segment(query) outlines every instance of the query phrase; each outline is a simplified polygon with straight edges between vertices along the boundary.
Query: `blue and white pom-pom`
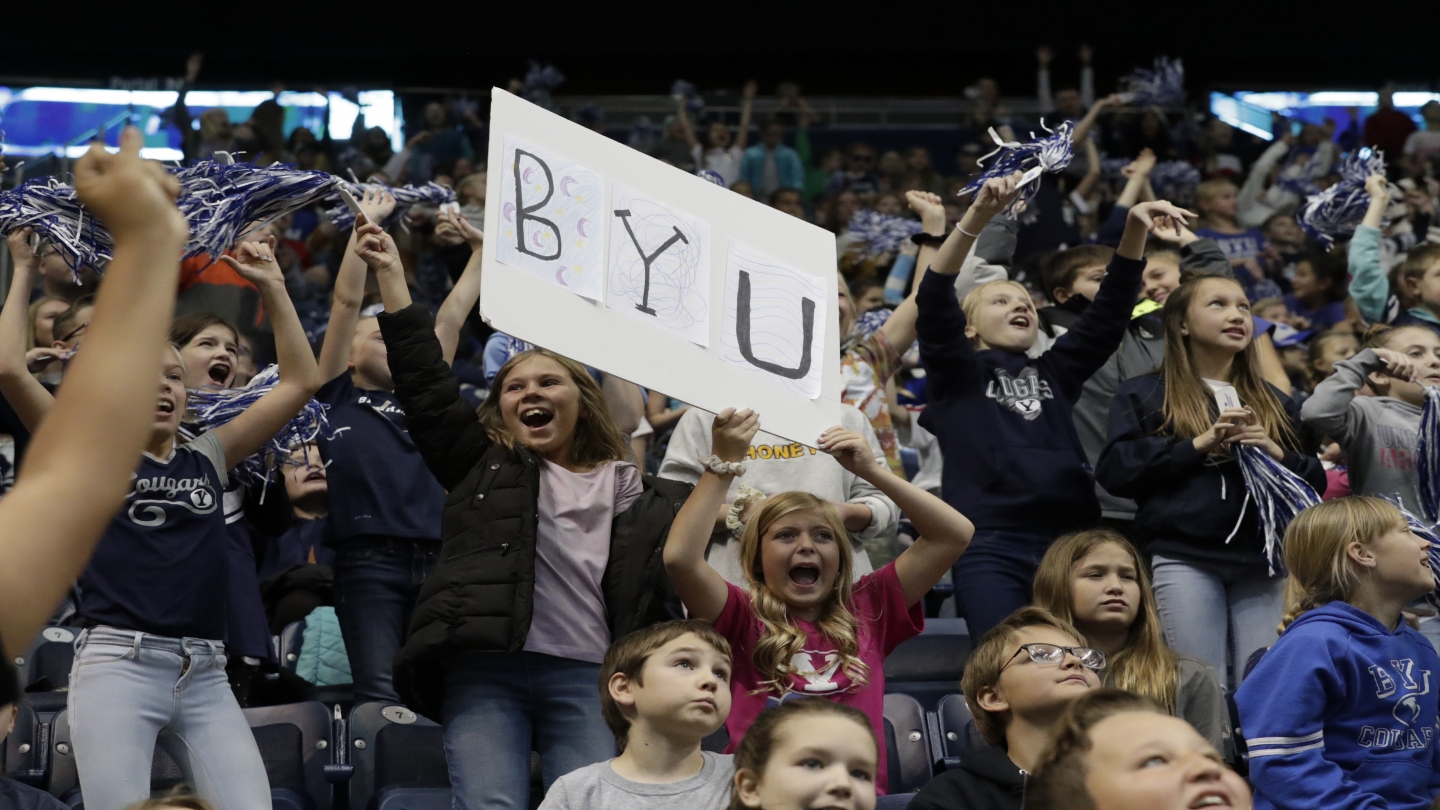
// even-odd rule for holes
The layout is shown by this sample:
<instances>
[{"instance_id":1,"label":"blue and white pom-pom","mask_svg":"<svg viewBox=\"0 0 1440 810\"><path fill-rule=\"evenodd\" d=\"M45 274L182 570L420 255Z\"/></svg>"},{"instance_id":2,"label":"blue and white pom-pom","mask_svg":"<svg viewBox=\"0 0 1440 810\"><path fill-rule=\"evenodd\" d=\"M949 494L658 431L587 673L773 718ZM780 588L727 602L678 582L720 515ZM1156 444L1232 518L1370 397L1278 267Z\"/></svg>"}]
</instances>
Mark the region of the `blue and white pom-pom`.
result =
<instances>
[{"instance_id":1,"label":"blue and white pom-pom","mask_svg":"<svg viewBox=\"0 0 1440 810\"><path fill-rule=\"evenodd\" d=\"M1127 90L1121 94L1124 103L1146 108L1153 107L1168 108L1183 107L1186 99L1184 85L1185 75L1182 60L1162 56L1155 59L1153 69L1138 68L1122 81Z\"/></svg>"},{"instance_id":2,"label":"blue and white pom-pom","mask_svg":"<svg viewBox=\"0 0 1440 810\"><path fill-rule=\"evenodd\" d=\"M1071 124L1065 121L1052 131L1042 120L1040 125L1048 135L1038 138L1032 130L1030 142L1003 141L993 127L988 131L997 148L977 161L985 167L983 172L960 191L959 197L976 192L991 178L1007 176L1017 171L1026 173L1025 184L1016 198L1006 209L1013 219L1017 201L1032 199L1039 186L1028 181L1038 179L1040 173L1051 173L1063 170L1073 159L1073 137ZM987 167L986 161L998 155Z\"/></svg>"},{"instance_id":3,"label":"blue and white pom-pom","mask_svg":"<svg viewBox=\"0 0 1440 810\"><path fill-rule=\"evenodd\" d=\"M723 188L728 188L723 176L711 169L701 168L694 172L695 176L719 186Z\"/></svg>"},{"instance_id":4,"label":"blue and white pom-pom","mask_svg":"<svg viewBox=\"0 0 1440 810\"><path fill-rule=\"evenodd\" d=\"M1423 598L1432 607L1440 609L1440 536L1437 536L1434 523L1418 517L1404 508L1402 500L1398 493L1382 497L1397 507L1406 521L1410 531L1429 542L1428 559L1429 566L1438 586Z\"/></svg>"},{"instance_id":5,"label":"blue and white pom-pom","mask_svg":"<svg viewBox=\"0 0 1440 810\"><path fill-rule=\"evenodd\" d=\"M190 225L190 238L183 256L187 258L202 254L218 257L233 247L242 235L258 223L265 224L296 210L315 204L333 193L339 179L323 172L298 170L276 164L266 167L243 163L230 163L207 160L174 172L182 190L176 204Z\"/></svg>"},{"instance_id":6,"label":"blue and white pom-pom","mask_svg":"<svg viewBox=\"0 0 1440 810\"><path fill-rule=\"evenodd\" d=\"M905 241L922 230L922 225L919 221L898 217L882 215L872 210L862 209L854 214L848 224L847 231L865 245L863 253L866 257L873 257L888 253L894 254L899 252Z\"/></svg>"},{"instance_id":7,"label":"blue and white pom-pom","mask_svg":"<svg viewBox=\"0 0 1440 810\"><path fill-rule=\"evenodd\" d=\"M1422 411L1418 434L1416 468L1422 517L1432 525L1440 521L1440 389L1428 385L1425 389L1425 401Z\"/></svg>"},{"instance_id":8,"label":"blue and white pom-pom","mask_svg":"<svg viewBox=\"0 0 1440 810\"><path fill-rule=\"evenodd\" d=\"M1148 175L1151 185L1159 199L1170 200L1192 200L1195 190L1202 180L1199 170L1189 162L1178 160L1157 162Z\"/></svg>"},{"instance_id":9,"label":"blue and white pom-pom","mask_svg":"<svg viewBox=\"0 0 1440 810\"><path fill-rule=\"evenodd\" d=\"M1343 161L1339 169L1341 179L1330 187L1310 196L1301 208L1297 217L1302 228L1328 250L1333 248L1337 238L1350 237L1362 221L1370 203L1370 197L1364 186L1367 180L1373 174L1384 174L1386 169L1383 153L1379 150L1362 149Z\"/></svg>"},{"instance_id":10,"label":"blue and white pom-pom","mask_svg":"<svg viewBox=\"0 0 1440 810\"><path fill-rule=\"evenodd\" d=\"M413 206L419 204L439 205L457 201L454 189L431 182L418 187L411 185L396 187L379 184L360 184L337 180L338 188L343 188L359 201L366 191L387 191L394 197L396 202L394 210L380 225L387 229L401 221L405 213ZM333 203L325 212L337 228L348 229L354 225L355 214L340 198L337 192L326 200Z\"/></svg>"},{"instance_id":11,"label":"blue and white pom-pom","mask_svg":"<svg viewBox=\"0 0 1440 810\"><path fill-rule=\"evenodd\" d=\"M80 268L89 267L99 272L112 257L114 243L104 225L85 210L76 195L74 188L52 178L32 180L0 195L0 235L6 235L19 228L30 227L47 242L54 245L75 274L78 285Z\"/></svg>"},{"instance_id":12,"label":"blue and white pom-pom","mask_svg":"<svg viewBox=\"0 0 1440 810\"><path fill-rule=\"evenodd\" d=\"M1249 496L1254 500L1258 511L1265 554L1271 576L1285 572L1283 558L1283 539L1286 527L1304 509L1319 503L1321 499L1305 480L1279 463L1258 447L1243 445L1235 445L1235 456L1242 472Z\"/></svg>"},{"instance_id":13,"label":"blue and white pom-pom","mask_svg":"<svg viewBox=\"0 0 1440 810\"><path fill-rule=\"evenodd\" d=\"M246 484L264 486L277 466L291 463L287 457L294 446L332 435L327 416L328 406L311 399L304 406L299 413L259 450L239 463L233 472ZM195 421L203 432L230 422L275 387L279 380L278 366L272 365L259 372L244 388L215 390L201 389L189 391L187 407L195 414Z\"/></svg>"},{"instance_id":14,"label":"blue and white pom-pom","mask_svg":"<svg viewBox=\"0 0 1440 810\"><path fill-rule=\"evenodd\" d=\"M670 91L672 99L683 102L686 111L692 115L698 115L703 111L705 104L704 100L699 94L695 85L680 78L673 83Z\"/></svg>"}]
</instances>

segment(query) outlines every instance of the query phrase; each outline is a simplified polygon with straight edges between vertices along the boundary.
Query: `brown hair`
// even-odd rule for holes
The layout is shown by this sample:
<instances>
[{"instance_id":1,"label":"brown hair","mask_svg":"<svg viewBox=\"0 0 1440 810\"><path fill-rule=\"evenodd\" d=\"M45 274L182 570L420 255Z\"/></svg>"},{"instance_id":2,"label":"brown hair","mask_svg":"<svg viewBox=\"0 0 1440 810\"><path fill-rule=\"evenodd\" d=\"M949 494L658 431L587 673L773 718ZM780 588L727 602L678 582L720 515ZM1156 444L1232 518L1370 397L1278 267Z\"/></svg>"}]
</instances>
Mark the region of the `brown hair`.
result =
<instances>
[{"instance_id":1,"label":"brown hair","mask_svg":"<svg viewBox=\"0 0 1440 810\"><path fill-rule=\"evenodd\" d=\"M766 534L772 525L786 515L797 511L813 509L819 511L835 538L840 557L835 583L814 624L819 631L836 645L841 669L857 687L869 682L869 667L859 658L858 623L850 609L854 562L848 534L839 515L830 503L807 492L789 491L771 496L762 501L742 534L739 552L755 615L765 628L752 651L752 661L761 679L755 694L770 692L782 698L788 691L788 677L797 670L791 662L803 649L808 636L790 620L788 605L768 589L764 579L762 545Z\"/></svg>"},{"instance_id":2,"label":"brown hair","mask_svg":"<svg viewBox=\"0 0 1440 810\"><path fill-rule=\"evenodd\" d=\"M94 308L94 295L85 295L76 300L64 311L57 315L52 326L52 338L56 341L62 340L64 336L74 330L80 314L84 309Z\"/></svg>"},{"instance_id":3,"label":"brown hair","mask_svg":"<svg viewBox=\"0 0 1440 810\"><path fill-rule=\"evenodd\" d=\"M514 355L498 371L486 397L476 412L491 441L513 451L517 442L504 423L500 407L500 401L505 379L519 364L538 357L548 358L559 364L568 374L579 390L581 413L576 425L571 452L571 462L584 467L630 458L631 454L628 444L611 417L603 392L585 367L572 360L545 349L533 348Z\"/></svg>"},{"instance_id":4,"label":"brown hair","mask_svg":"<svg viewBox=\"0 0 1440 810\"><path fill-rule=\"evenodd\" d=\"M1040 607L1028 606L1015 611L986 633L975 648L967 662L960 685L978 730L987 743L1003 748L1006 744L1005 731L1007 722L1001 714L983 709L978 702L979 693L985 689L992 689L997 685L1001 671L1015 653L1012 647L1020 630L1032 627L1051 627L1069 635L1082 644L1085 637L1069 623Z\"/></svg>"},{"instance_id":5,"label":"brown hair","mask_svg":"<svg viewBox=\"0 0 1440 810\"><path fill-rule=\"evenodd\" d=\"M599 689L602 717L614 735L619 748L623 751L627 744L631 722L610 694L609 684L614 675L622 674L635 683L643 686L643 670L646 662L655 651L687 633L693 633L728 659L732 654L728 641L715 630L712 624L697 619L664 621L630 633L610 645L602 661L599 677ZM730 688L725 683L722 688Z\"/></svg>"},{"instance_id":6,"label":"brown hair","mask_svg":"<svg viewBox=\"0 0 1440 810\"><path fill-rule=\"evenodd\" d=\"M1190 307L1201 285L1217 281L1239 286L1233 279L1221 275L1195 274L1187 278L1166 298L1162 313L1165 336L1165 347L1161 370L1165 390L1163 406L1165 421L1162 429L1181 439L1192 439L1210 429L1217 416L1213 393L1193 365L1189 344L1190 338L1182 332ZM1255 343L1253 339L1235 356L1230 383L1236 388L1242 402L1252 409L1269 437L1281 446L1298 449L1296 434L1278 397L1263 377Z\"/></svg>"},{"instance_id":7,"label":"brown hair","mask_svg":"<svg viewBox=\"0 0 1440 810\"><path fill-rule=\"evenodd\" d=\"M172 323L169 336L170 342L182 349L201 332L210 327L216 325L222 326L229 330L235 338L237 346L239 342L239 330L231 323L221 316L207 312L195 312L176 317Z\"/></svg>"},{"instance_id":8,"label":"brown hair","mask_svg":"<svg viewBox=\"0 0 1440 810\"><path fill-rule=\"evenodd\" d=\"M1196 186L1195 193L1195 203L1201 214L1202 223L1212 224L1211 214L1203 207L1228 188L1238 190L1238 186L1228 178L1221 177L1204 181Z\"/></svg>"},{"instance_id":9,"label":"brown hair","mask_svg":"<svg viewBox=\"0 0 1440 810\"><path fill-rule=\"evenodd\" d=\"M1348 548L1353 542L1367 545L1383 534L1407 524L1399 509L1384 499L1367 496L1349 496L1320 503L1301 512L1287 527L1284 537L1284 562L1288 573L1283 614L1280 627L1282 632L1302 613L1331 602L1344 600L1352 595L1360 583L1360 575L1348 558Z\"/></svg>"},{"instance_id":10,"label":"brown hair","mask_svg":"<svg viewBox=\"0 0 1440 810\"><path fill-rule=\"evenodd\" d=\"M1147 259L1163 257L1178 265L1182 257L1180 251L1172 244L1156 239L1147 240L1142 256Z\"/></svg>"},{"instance_id":11,"label":"brown hair","mask_svg":"<svg viewBox=\"0 0 1440 810\"><path fill-rule=\"evenodd\" d=\"M1053 298L1055 290L1071 288L1082 269L1098 265L1108 265L1115 252L1113 248L1102 245L1084 245L1056 252L1042 262L1042 275L1045 295Z\"/></svg>"},{"instance_id":12,"label":"brown hair","mask_svg":"<svg viewBox=\"0 0 1440 810\"><path fill-rule=\"evenodd\" d=\"M1311 341L1308 351L1309 367L1308 371L1313 383L1317 384L1324 379L1319 371L1318 364L1322 358L1326 348L1337 341L1347 340L1355 340L1358 349L1361 343L1352 330L1342 326L1326 332Z\"/></svg>"},{"instance_id":13,"label":"brown hair","mask_svg":"<svg viewBox=\"0 0 1440 810\"><path fill-rule=\"evenodd\" d=\"M1074 625L1072 585L1076 567L1084 558L1105 544L1113 544L1127 553L1135 570L1140 596L1136 619L1130 626L1125 646L1115 654L1107 656L1107 665L1103 674L1104 684L1147 696L1173 713L1175 708L1179 671L1175 656L1165 643L1152 588L1144 563L1137 549L1119 533L1109 529L1092 529L1062 536L1050 546L1038 567L1033 586L1034 604L1049 611L1062 621Z\"/></svg>"},{"instance_id":14,"label":"brown hair","mask_svg":"<svg viewBox=\"0 0 1440 810\"><path fill-rule=\"evenodd\" d=\"M27 351L36 348L35 337L35 326L40 308L47 303L54 302L66 303L69 310L69 302L60 297L47 295L37 299L28 306L28 319L29 329L27 333ZM52 343L55 339L52 325ZM51 348L47 346L41 348Z\"/></svg>"},{"instance_id":15,"label":"brown hair","mask_svg":"<svg viewBox=\"0 0 1440 810\"><path fill-rule=\"evenodd\" d=\"M734 754L733 766L735 772L748 771L758 779L763 779L782 727L789 720L800 717L829 714L851 720L864 729L869 739L876 744L877 765L882 752L868 717L857 709L818 696L786 700L760 714L748 729ZM730 810L750 810L741 801L738 790L733 790Z\"/></svg>"},{"instance_id":16,"label":"brown hair","mask_svg":"<svg viewBox=\"0 0 1440 810\"><path fill-rule=\"evenodd\" d=\"M205 800L188 792L184 785L175 787L167 796L149 799L129 805L124 810L213 810L212 805Z\"/></svg>"},{"instance_id":17,"label":"brown hair","mask_svg":"<svg viewBox=\"0 0 1440 810\"><path fill-rule=\"evenodd\" d=\"M1400 264L1399 274L1402 279L1422 279L1426 273L1440 258L1440 244L1427 241L1417 245L1407 253L1405 260Z\"/></svg>"},{"instance_id":18,"label":"brown hair","mask_svg":"<svg viewBox=\"0 0 1440 810\"><path fill-rule=\"evenodd\" d=\"M1065 711L1052 730L1050 739L1040 756L1034 772L1026 782L1026 803L1027 810L1096 810L1086 785L1085 755L1091 750L1090 731L1102 721L1116 715L1133 712L1167 713L1150 698L1117 689L1105 688L1079 696Z\"/></svg>"}]
</instances>

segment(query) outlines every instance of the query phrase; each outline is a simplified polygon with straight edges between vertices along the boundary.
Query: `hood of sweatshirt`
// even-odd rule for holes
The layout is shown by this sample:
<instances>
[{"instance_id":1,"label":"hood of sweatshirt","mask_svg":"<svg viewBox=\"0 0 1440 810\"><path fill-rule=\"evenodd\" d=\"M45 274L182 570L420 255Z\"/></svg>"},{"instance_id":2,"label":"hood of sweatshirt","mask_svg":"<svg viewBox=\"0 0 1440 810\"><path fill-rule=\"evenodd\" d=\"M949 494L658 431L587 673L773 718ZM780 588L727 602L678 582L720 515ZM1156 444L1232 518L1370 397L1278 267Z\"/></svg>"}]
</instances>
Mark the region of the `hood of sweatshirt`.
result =
<instances>
[{"instance_id":1,"label":"hood of sweatshirt","mask_svg":"<svg viewBox=\"0 0 1440 810\"><path fill-rule=\"evenodd\" d=\"M1344 602L1336 601L1302 613L1286 630L1288 633L1304 625L1320 622L1338 624L1351 636L1368 636L1377 637L1398 635L1406 627L1402 621L1396 631L1385 628L1381 622L1369 614Z\"/></svg>"},{"instance_id":2,"label":"hood of sweatshirt","mask_svg":"<svg viewBox=\"0 0 1440 810\"><path fill-rule=\"evenodd\" d=\"M993 783L1002 789L1017 792L1023 789L1025 782L1025 775L1017 765L1011 760L1003 749L993 746L984 746L967 752L962 756L960 768L977 777Z\"/></svg>"}]
</instances>

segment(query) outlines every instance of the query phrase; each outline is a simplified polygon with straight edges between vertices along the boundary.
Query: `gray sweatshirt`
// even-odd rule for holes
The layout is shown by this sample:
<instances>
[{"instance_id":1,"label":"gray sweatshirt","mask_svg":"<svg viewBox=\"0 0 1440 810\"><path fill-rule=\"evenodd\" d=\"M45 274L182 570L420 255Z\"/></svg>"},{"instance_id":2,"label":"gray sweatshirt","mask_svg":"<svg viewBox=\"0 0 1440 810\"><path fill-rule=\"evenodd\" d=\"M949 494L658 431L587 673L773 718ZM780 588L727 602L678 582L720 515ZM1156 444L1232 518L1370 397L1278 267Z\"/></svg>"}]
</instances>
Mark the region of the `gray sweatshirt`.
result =
<instances>
[{"instance_id":1,"label":"gray sweatshirt","mask_svg":"<svg viewBox=\"0 0 1440 810\"><path fill-rule=\"evenodd\" d=\"M747 473L734 478L726 501L733 501L738 487L742 484L769 495L792 490L804 491L831 501L867 505L872 511L872 523L861 532L850 536L855 558L855 578L874 570L861 541L895 533L899 511L894 502L869 483L847 471L831 456L763 431L754 437L748 456L743 462ZM695 485L704 471L699 459L711 455L713 414L692 406L675 426L659 476ZM713 535L706 559L728 582L745 587L743 569L739 561L739 539L723 528ZM865 436L878 463L885 464L885 457L871 425L864 415L853 406L842 405L841 426Z\"/></svg>"},{"instance_id":2,"label":"gray sweatshirt","mask_svg":"<svg viewBox=\"0 0 1440 810\"><path fill-rule=\"evenodd\" d=\"M639 783L626 779L615 772L610 761L595 763L560 777L545 794L539 810L673 810L722 810L729 806L734 773L733 756L704 751L702 769L695 776L673 783Z\"/></svg>"},{"instance_id":3,"label":"gray sweatshirt","mask_svg":"<svg viewBox=\"0 0 1440 810\"><path fill-rule=\"evenodd\" d=\"M1393 397L1356 396L1357 390L1367 384L1367 374L1384 370L1386 366L1373 350L1366 349L1350 359L1336 364L1332 376L1320 383L1302 406L1302 419L1317 432L1335 438L1346 454L1351 492L1356 494L1382 496L1399 496L1405 509L1415 514L1421 513L1415 464L1421 408Z\"/></svg>"}]
</instances>

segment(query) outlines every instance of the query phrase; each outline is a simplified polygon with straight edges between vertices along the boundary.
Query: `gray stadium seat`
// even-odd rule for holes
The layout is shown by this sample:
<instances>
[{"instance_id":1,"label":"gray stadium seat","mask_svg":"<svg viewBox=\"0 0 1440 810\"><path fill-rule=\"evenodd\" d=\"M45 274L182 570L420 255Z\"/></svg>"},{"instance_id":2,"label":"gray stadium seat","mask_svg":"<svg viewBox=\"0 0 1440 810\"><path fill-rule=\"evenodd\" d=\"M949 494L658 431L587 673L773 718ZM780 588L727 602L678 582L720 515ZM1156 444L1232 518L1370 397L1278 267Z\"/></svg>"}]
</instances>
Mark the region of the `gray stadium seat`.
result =
<instances>
[{"instance_id":1,"label":"gray stadium seat","mask_svg":"<svg viewBox=\"0 0 1440 810\"><path fill-rule=\"evenodd\" d=\"M926 735L926 722L925 713L918 702L908 695L891 693L884 696L884 714L885 745L888 767L888 794L913 793L925 784L932 775L929 740Z\"/></svg>"}]
</instances>

